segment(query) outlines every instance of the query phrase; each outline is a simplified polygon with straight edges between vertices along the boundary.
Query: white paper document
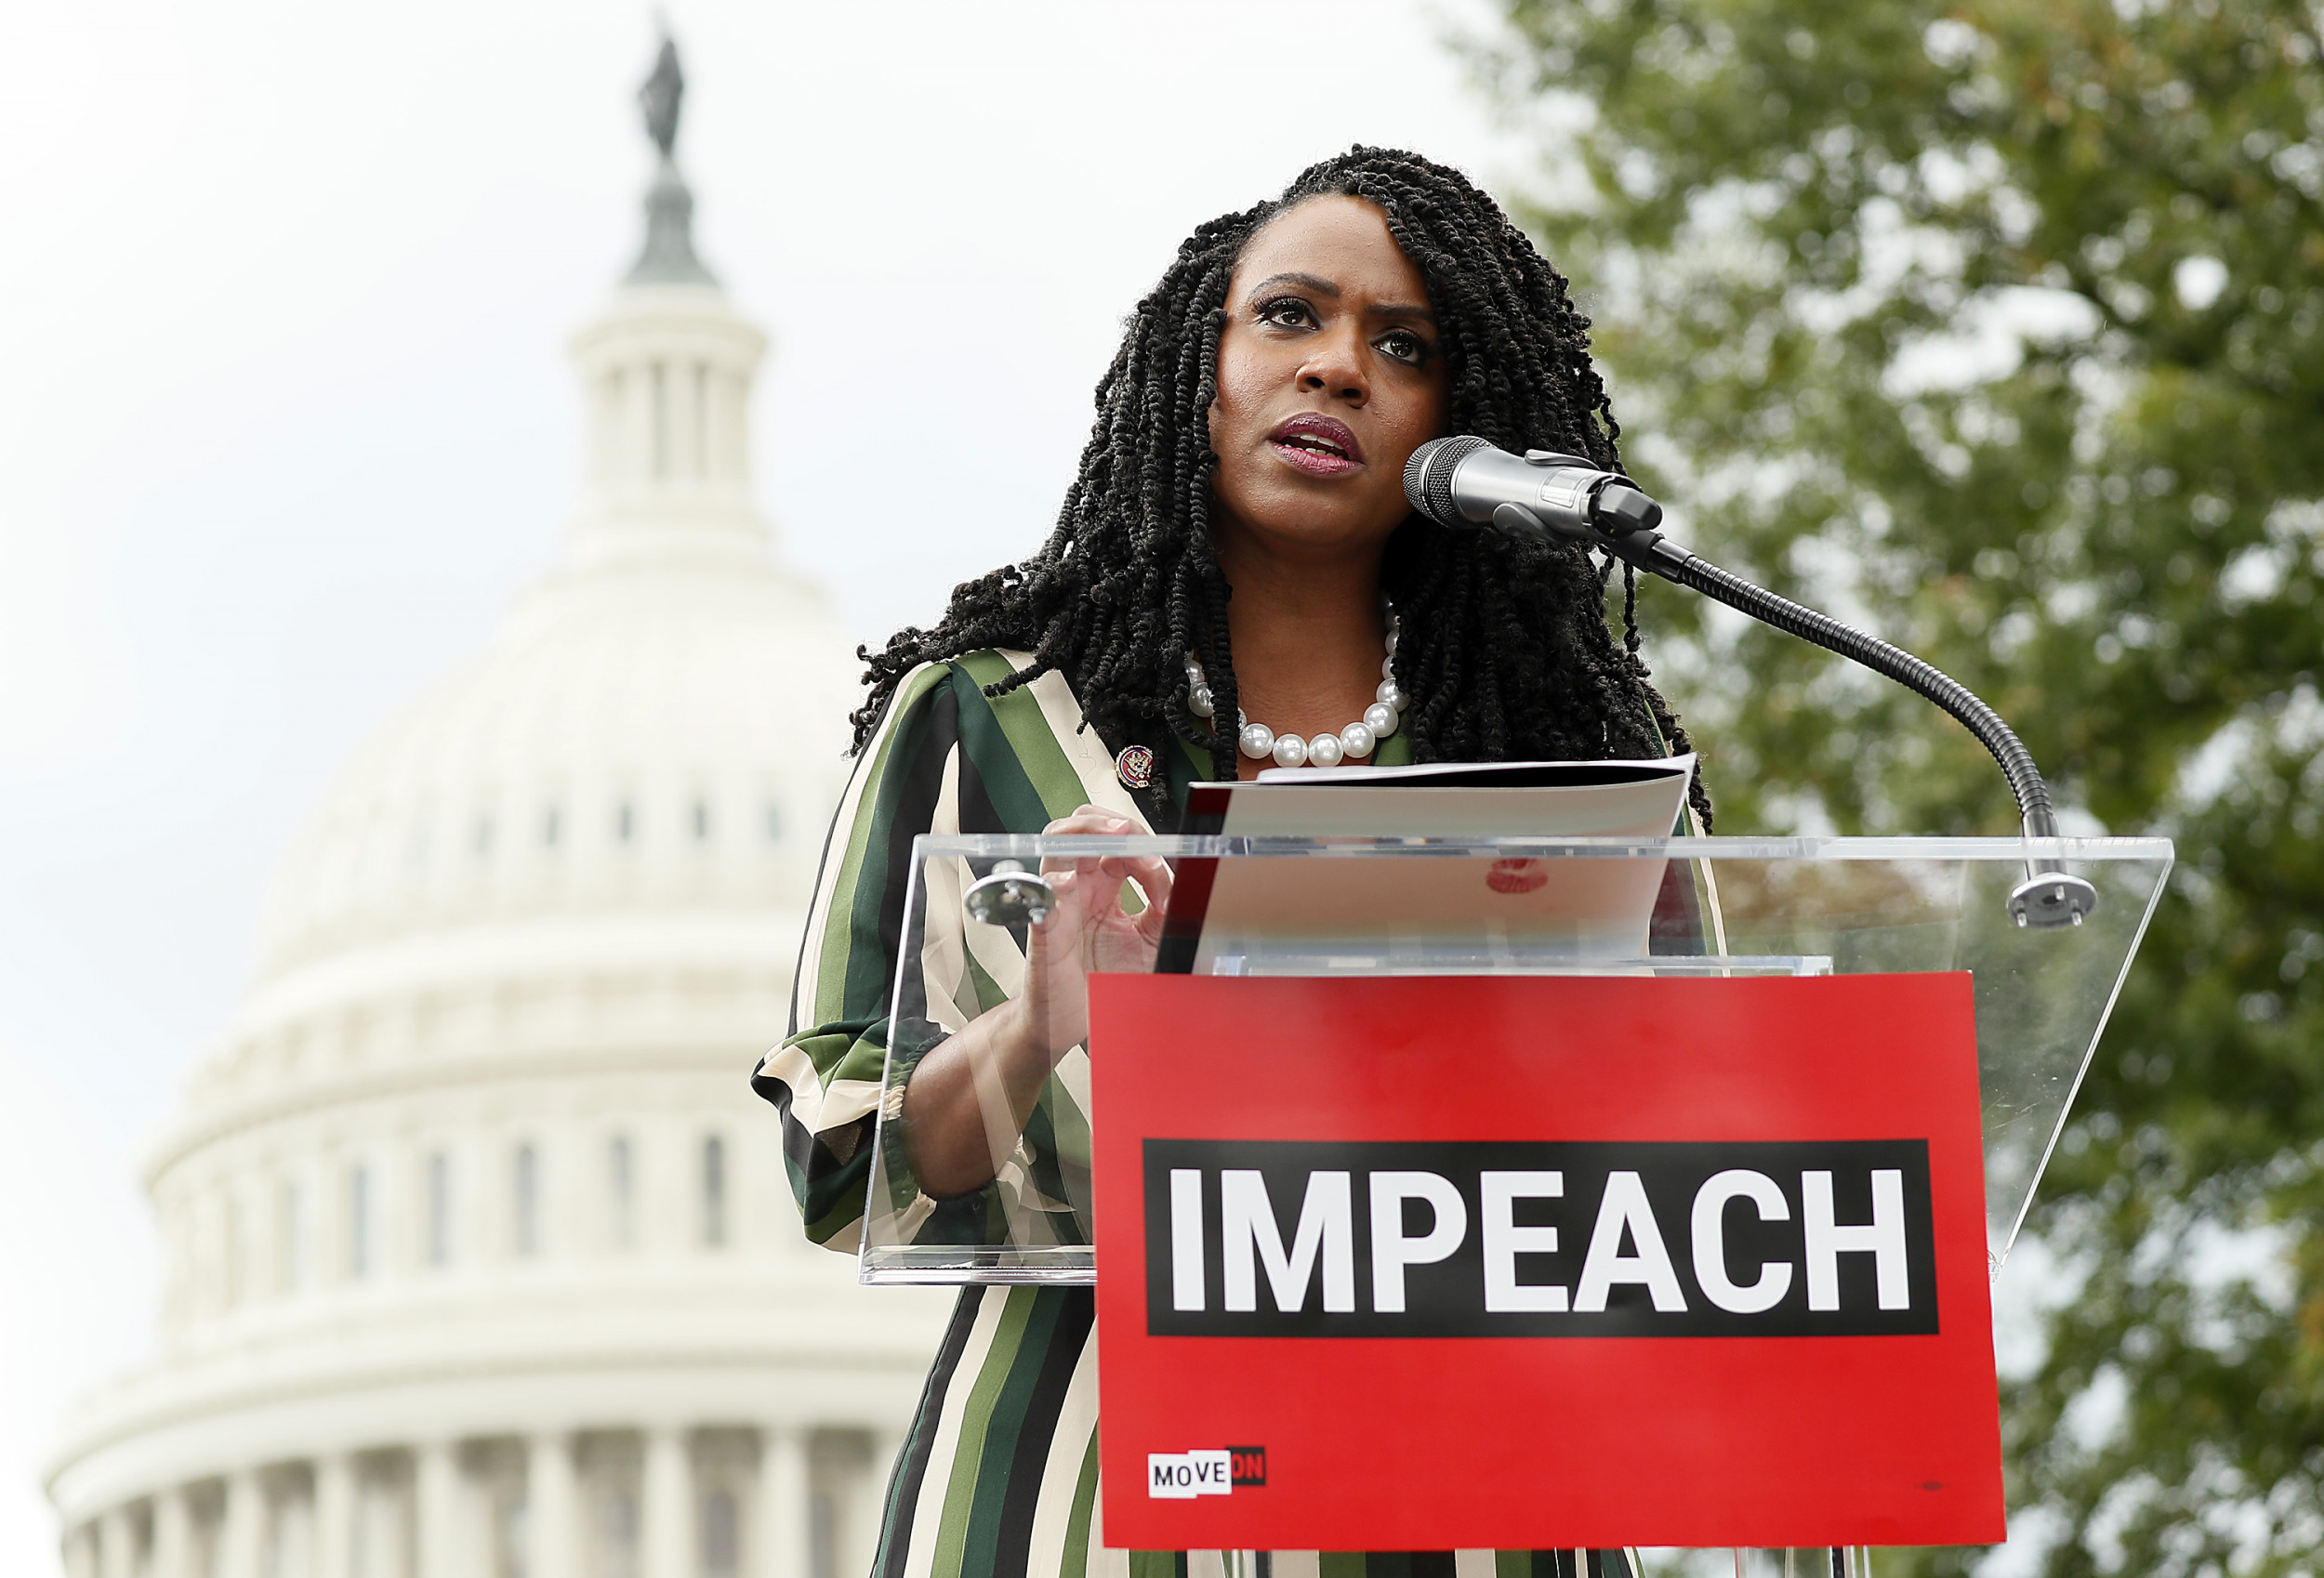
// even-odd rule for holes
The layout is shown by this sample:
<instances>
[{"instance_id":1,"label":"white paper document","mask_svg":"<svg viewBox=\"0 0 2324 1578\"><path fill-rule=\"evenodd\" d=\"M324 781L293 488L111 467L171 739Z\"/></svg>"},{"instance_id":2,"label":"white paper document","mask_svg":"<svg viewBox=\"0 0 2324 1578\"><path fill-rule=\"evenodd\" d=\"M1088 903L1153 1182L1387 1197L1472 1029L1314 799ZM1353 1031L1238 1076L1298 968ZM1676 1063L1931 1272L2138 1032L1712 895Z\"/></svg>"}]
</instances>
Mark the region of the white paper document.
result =
<instances>
[{"instance_id":1,"label":"white paper document","mask_svg":"<svg viewBox=\"0 0 2324 1578\"><path fill-rule=\"evenodd\" d=\"M1182 862L1157 968L1209 973L1272 973L1274 966L1330 958L1339 968L1368 957L1443 969L1470 960L1477 969L1521 967L1525 959L1643 957L1666 861L1658 855L1546 858L1430 853L1408 855L1240 856ZM1272 770L1251 783L1195 784L1189 796L1189 833L1327 838L1663 837L1673 831L1695 765L1692 756L1640 761L1431 764L1406 768Z\"/></svg>"}]
</instances>

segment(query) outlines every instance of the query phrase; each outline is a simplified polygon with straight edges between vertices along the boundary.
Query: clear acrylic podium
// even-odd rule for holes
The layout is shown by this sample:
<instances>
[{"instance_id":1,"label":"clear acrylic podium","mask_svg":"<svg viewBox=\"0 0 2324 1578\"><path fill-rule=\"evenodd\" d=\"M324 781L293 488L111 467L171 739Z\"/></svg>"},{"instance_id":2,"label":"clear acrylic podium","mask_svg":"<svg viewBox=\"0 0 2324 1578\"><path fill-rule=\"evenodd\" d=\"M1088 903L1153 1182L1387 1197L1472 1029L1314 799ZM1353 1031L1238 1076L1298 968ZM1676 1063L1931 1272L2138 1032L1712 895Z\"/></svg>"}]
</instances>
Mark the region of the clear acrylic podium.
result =
<instances>
[{"instance_id":1,"label":"clear acrylic podium","mask_svg":"<svg viewBox=\"0 0 2324 1578\"><path fill-rule=\"evenodd\" d=\"M1966 838L1330 839L1075 836L920 837L909 880L860 1263L865 1282L1086 1283L1094 1281L1089 1182L1089 1062L1068 1001L1031 1017L1020 1003L955 1049L977 1104L990 1180L958 1194L924 1189L905 1092L922 1059L1023 992L1029 927L971 920L962 902L971 885L1017 870L1064 874L1106 859L1167 861L1183 911L1210 897L1198 945L1183 935L1165 942L1163 965L1213 974L1471 976L1501 973L1676 975L1971 973L1976 1009L1990 1266L2005 1257L2172 862L2169 840ZM2099 903L2083 924L2040 930L2013 925L2004 902L2033 862L2092 883ZM1028 1033L1054 1061L1046 1075L1025 1073ZM1113 949L1112 967L1152 968L1131 945ZM1187 1034L1221 1034L1228 1026L1188 1026Z\"/></svg>"}]
</instances>

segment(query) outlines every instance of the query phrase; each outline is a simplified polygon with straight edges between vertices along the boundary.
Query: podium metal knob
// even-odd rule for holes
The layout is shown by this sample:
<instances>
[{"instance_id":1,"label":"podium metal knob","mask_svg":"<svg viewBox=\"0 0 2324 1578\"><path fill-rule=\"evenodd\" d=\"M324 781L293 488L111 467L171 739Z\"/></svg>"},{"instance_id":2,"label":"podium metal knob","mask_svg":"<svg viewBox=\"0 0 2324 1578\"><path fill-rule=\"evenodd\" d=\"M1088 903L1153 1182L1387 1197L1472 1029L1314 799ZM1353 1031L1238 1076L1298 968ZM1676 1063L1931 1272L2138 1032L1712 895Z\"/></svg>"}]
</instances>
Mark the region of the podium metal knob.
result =
<instances>
[{"instance_id":1,"label":"podium metal knob","mask_svg":"<svg viewBox=\"0 0 2324 1578\"><path fill-rule=\"evenodd\" d=\"M2020 928L2049 928L2066 926L2079 927L2097 906L2097 895L2093 887L2083 879L2059 871L2035 874L2012 890L2006 904L2011 918Z\"/></svg>"},{"instance_id":2,"label":"podium metal knob","mask_svg":"<svg viewBox=\"0 0 2324 1578\"><path fill-rule=\"evenodd\" d=\"M1006 927L1020 925L1042 926L1055 906L1056 895L1051 886L1040 874L1027 872L1022 863L1010 859L997 861L990 874L971 883L963 894L963 908L969 918L981 924Z\"/></svg>"}]
</instances>

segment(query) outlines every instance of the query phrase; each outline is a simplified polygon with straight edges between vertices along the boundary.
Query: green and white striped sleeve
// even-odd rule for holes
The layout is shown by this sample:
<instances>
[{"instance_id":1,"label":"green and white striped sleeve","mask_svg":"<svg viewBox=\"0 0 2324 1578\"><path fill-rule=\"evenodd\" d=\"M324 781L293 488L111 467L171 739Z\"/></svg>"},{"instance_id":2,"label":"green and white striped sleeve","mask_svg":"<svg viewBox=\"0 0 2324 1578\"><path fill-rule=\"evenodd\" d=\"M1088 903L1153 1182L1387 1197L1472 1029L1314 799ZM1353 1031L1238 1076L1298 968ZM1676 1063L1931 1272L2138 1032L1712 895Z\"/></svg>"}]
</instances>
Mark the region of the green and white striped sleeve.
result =
<instances>
[{"instance_id":1,"label":"green and white striped sleeve","mask_svg":"<svg viewBox=\"0 0 2324 1578\"><path fill-rule=\"evenodd\" d=\"M850 1252L857 1242L869 1175L896 954L902 934L913 839L920 833L955 831L939 823L942 784L959 744L953 665L931 664L905 677L876 735L865 745L830 828L793 982L789 1033L753 1073L753 1088L779 1110L786 1170L811 1239Z\"/></svg>"},{"instance_id":2,"label":"green and white striped sleeve","mask_svg":"<svg viewBox=\"0 0 2324 1578\"><path fill-rule=\"evenodd\" d=\"M757 1069L753 1086L781 1111L787 1171L811 1239L850 1252L860 1243L899 952L914 928L906 909L914 838L921 833L1034 833L1087 801L1135 814L1095 733L1080 732L1078 708L1061 676L1048 675L995 701L983 690L1023 664L1023 653L984 651L908 674L863 756L833 822L794 982L790 1034ZM1066 1232L1086 1160L1084 1067L1076 1054L1027 1126L1023 1155L1003 1160L997 1194L919 1205L925 1231L951 1242L992 1242L1027 1230ZM985 939L970 947L958 935L957 905L931 899L922 952L931 1014L949 1021L943 996L987 1000L958 1005L970 1013L1014 986L1023 963L1006 940ZM905 1157L890 1157L888 1188L913 1193Z\"/></svg>"}]
</instances>

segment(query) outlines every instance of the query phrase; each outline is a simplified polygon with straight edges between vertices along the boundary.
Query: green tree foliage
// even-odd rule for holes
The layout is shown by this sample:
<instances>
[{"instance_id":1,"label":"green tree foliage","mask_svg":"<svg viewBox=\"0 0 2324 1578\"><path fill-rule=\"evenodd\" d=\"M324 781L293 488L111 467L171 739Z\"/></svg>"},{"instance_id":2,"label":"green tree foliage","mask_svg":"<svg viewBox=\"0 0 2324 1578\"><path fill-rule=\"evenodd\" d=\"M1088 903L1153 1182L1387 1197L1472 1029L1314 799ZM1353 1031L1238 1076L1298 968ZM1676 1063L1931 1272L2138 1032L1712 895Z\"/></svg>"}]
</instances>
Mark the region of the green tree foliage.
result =
<instances>
[{"instance_id":1,"label":"green tree foliage","mask_svg":"<svg viewBox=\"0 0 2324 1578\"><path fill-rule=\"evenodd\" d=\"M2078 1289L2046 1315L2044 1357L2004 1394L2014 1522L2053 1573L2316 1572L2324 1554L2324 7L2302 0L1501 0L1500 32L1474 48L1512 111L1539 120L1546 151L1532 220L1595 313L1632 467L1673 509L1672 535L1740 572L1864 623L1961 677L2014 722L2052 778L2072 828L2173 835L2181 861L2040 1193L2034 1227ZM2014 824L2002 779L1967 735L1921 702L1805 647L1649 585L1655 653L1705 750L1722 828L2000 833ZM1974 1550L1893 1558L1928 1572L1975 1566Z\"/></svg>"}]
</instances>

